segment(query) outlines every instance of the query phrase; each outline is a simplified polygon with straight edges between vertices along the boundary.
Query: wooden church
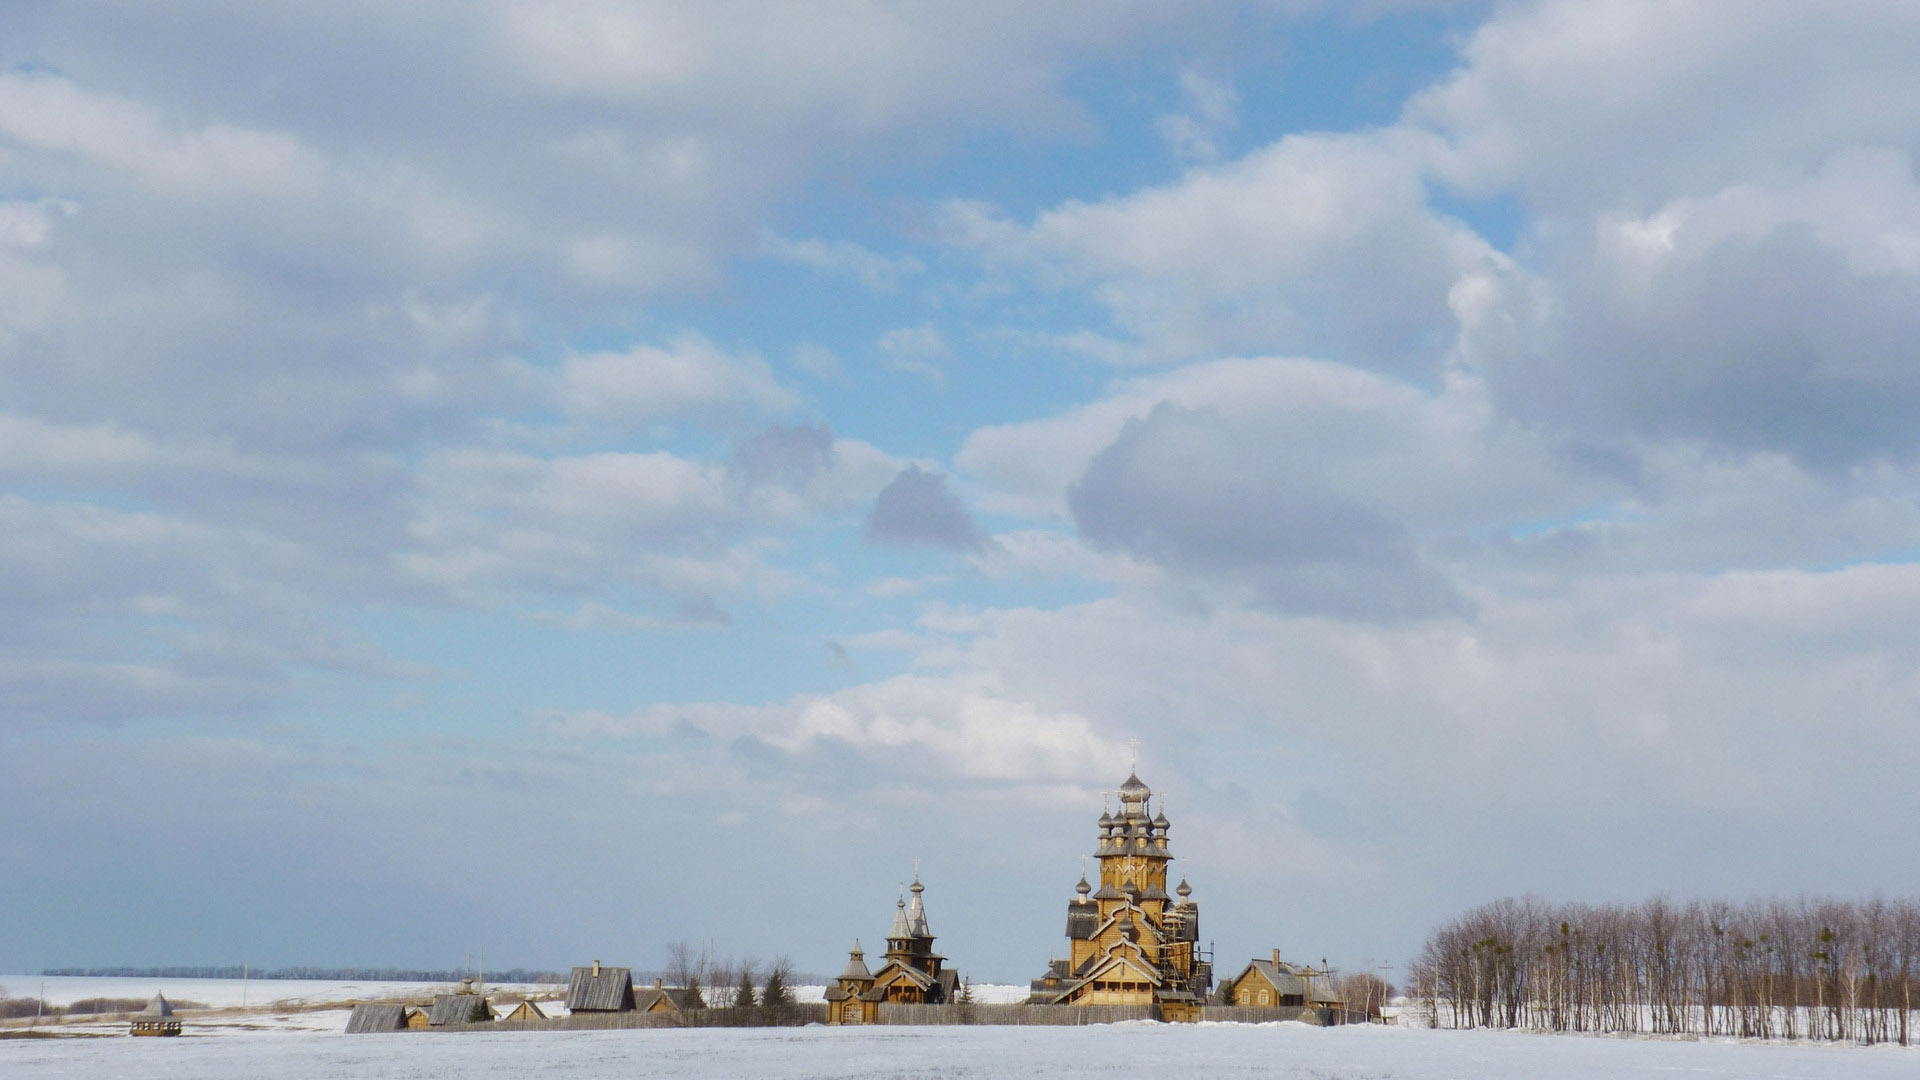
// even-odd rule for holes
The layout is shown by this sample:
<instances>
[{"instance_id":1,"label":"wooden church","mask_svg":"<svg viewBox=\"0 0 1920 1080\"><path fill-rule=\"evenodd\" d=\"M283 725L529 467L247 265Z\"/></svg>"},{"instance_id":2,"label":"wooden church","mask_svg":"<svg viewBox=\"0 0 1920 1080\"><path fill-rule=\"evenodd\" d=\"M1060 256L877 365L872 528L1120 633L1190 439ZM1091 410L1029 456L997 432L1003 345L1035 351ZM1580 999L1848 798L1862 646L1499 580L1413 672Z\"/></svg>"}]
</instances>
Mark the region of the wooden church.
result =
<instances>
[{"instance_id":1,"label":"wooden church","mask_svg":"<svg viewBox=\"0 0 1920 1080\"><path fill-rule=\"evenodd\" d=\"M955 1000L959 981L957 974L945 967L945 958L932 952L934 937L930 932L923 901L924 887L916 874L910 889L911 901L904 896L897 900L895 917L887 935L887 949L878 970L868 970L859 941L855 941L847 966L826 993L829 1024L876 1023L880 1004L945 1004Z\"/></svg>"},{"instance_id":2,"label":"wooden church","mask_svg":"<svg viewBox=\"0 0 1920 1080\"><path fill-rule=\"evenodd\" d=\"M1031 983L1030 1003L1042 1005L1158 1005L1165 1020L1198 1020L1212 983L1212 956L1198 947L1198 907L1184 878L1170 897L1167 890L1170 824L1164 813L1152 814L1152 791L1133 773L1119 789L1119 813L1101 812L1095 856L1099 867L1097 890L1082 876L1067 910L1068 957L1053 960L1046 974Z\"/></svg>"}]
</instances>

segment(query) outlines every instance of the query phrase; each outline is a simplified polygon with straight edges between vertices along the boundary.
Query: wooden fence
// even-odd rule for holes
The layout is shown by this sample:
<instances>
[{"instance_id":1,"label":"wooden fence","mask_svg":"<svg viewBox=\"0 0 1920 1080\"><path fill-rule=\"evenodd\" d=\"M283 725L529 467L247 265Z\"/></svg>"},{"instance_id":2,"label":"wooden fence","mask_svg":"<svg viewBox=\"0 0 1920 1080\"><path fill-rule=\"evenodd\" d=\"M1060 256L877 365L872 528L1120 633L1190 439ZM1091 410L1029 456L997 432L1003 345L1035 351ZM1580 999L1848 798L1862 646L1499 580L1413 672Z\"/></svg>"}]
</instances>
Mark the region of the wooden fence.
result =
<instances>
[{"instance_id":1,"label":"wooden fence","mask_svg":"<svg viewBox=\"0 0 1920 1080\"><path fill-rule=\"evenodd\" d=\"M799 1026L828 1020L825 1003L802 1003L780 1010L719 1008L651 1013L629 1012L581 1013L538 1020L485 1022L442 1025L429 1031L521 1031L725 1027ZM928 1025L1068 1026L1163 1020L1158 1005L1046 1006L1017 1004L880 1005L876 1023L883 1025ZM1346 1018L1326 1008L1203 1006L1200 1020L1212 1022L1255 1023L1294 1021L1323 1026L1339 1023Z\"/></svg>"}]
</instances>

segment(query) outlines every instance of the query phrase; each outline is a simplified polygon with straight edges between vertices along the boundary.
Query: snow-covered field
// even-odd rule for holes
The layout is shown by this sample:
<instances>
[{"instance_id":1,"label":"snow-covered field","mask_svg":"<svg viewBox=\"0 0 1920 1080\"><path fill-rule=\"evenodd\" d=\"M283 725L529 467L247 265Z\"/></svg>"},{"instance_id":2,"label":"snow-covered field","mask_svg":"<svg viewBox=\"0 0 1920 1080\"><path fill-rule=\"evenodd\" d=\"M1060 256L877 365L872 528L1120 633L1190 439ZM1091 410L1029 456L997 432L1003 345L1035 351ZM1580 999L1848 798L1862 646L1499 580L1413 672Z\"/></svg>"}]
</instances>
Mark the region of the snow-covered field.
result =
<instances>
[{"instance_id":1,"label":"snow-covered field","mask_svg":"<svg viewBox=\"0 0 1920 1080\"><path fill-rule=\"evenodd\" d=\"M403 1033L359 1036L293 1032L254 1038L0 1040L0 1075L12 1080L59 1077L170 1078L188 1076L210 1080L333 1078L617 1077L629 1079L758 1077L792 1080L831 1078L1114 1078L1171 1076L1311 1078L1315 1080L1669 1080L1678 1074L1697 1080L1871 1080L1920 1076L1920 1050L1559 1036L1482 1031L1435 1031L1364 1026L1323 1029L1294 1024L1251 1025L1131 1023L1088 1027L920 1027L757 1029L645 1029L604 1032Z\"/></svg>"}]
</instances>

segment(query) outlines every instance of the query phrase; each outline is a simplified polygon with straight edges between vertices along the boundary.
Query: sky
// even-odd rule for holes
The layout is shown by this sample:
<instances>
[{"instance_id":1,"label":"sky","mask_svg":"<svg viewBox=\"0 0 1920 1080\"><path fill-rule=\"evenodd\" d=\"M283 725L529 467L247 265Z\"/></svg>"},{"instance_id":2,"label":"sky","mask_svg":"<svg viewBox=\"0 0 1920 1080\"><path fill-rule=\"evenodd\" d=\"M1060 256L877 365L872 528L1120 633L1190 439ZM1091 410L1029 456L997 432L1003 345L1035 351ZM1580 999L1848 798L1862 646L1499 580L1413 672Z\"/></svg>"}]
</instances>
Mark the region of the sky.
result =
<instances>
[{"instance_id":1,"label":"sky","mask_svg":"<svg viewBox=\"0 0 1920 1080\"><path fill-rule=\"evenodd\" d=\"M1901 3L832 3L19 1L0 7L0 855L0 971L120 964L459 966L659 965L674 940L831 973L854 938L879 938L916 859L942 952L978 981L1026 981L1063 949L1063 913L1103 801L1138 753L1223 970L1265 953L1401 971L1430 928L1467 906L1525 892L1565 900L1916 893L1920 691L1920 9Z\"/></svg>"}]
</instances>

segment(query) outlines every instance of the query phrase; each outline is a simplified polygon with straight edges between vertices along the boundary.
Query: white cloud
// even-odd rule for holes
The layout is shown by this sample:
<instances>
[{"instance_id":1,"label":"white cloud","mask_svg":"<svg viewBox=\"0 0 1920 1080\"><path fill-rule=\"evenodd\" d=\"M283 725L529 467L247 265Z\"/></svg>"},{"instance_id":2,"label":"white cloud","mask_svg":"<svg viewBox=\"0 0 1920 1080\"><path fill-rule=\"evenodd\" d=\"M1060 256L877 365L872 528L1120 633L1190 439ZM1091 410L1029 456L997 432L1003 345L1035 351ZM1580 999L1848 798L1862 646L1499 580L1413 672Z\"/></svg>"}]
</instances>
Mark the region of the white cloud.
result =
<instances>
[{"instance_id":1,"label":"white cloud","mask_svg":"<svg viewBox=\"0 0 1920 1080\"><path fill-rule=\"evenodd\" d=\"M890 292L897 289L905 279L924 273L925 265L911 256L886 256L849 241L826 241L818 239L788 239L769 234L763 238L763 249L769 256L827 272L849 275L876 292Z\"/></svg>"},{"instance_id":2,"label":"white cloud","mask_svg":"<svg viewBox=\"0 0 1920 1080\"><path fill-rule=\"evenodd\" d=\"M1110 312L1115 324L1136 338L1135 360L1160 363L1228 352L1266 350L1313 353L1388 370L1420 373L1435 368L1454 332L1447 295L1460 275L1502 261L1474 232L1431 211L1426 200L1425 171L1433 140L1407 128L1367 133L1292 135L1234 162L1192 170L1175 183L1097 202L1067 201L1022 225L977 204L950 202L943 213L948 240L997 266L1025 271L1039 284L1082 288Z\"/></svg>"},{"instance_id":3,"label":"white cloud","mask_svg":"<svg viewBox=\"0 0 1920 1080\"><path fill-rule=\"evenodd\" d=\"M682 334L665 347L637 345L624 351L597 353L567 358L560 373L557 392L562 408L573 414L612 420L636 420L681 413L737 409L780 411L794 404L793 395L779 384L765 362L752 354L729 354L697 334Z\"/></svg>"},{"instance_id":4,"label":"white cloud","mask_svg":"<svg viewBox=\"0 0 1920 1080\"><path fill-rule=\"evenodd\" d=\"M943 384L947 376L941 362L951 358L952 350L938 330L931 323L918 326L894 329L883 334L877 345L883 366L889 369L920 376L935 384Z\"/></svg>"},{"instance_id":5,"label":"white cloud","mask_svg":"<svg viewBox=\"0 0 1920 1080\"><path fill-rule=\"evenodd\" d=\"M0 74L0 137L31 149L72 154L133 175L162 189L189 196L250 192L295 197L313 193L325 179L329 167L323 158L293 138L282 134L218 124L195 130L177 130L149 107L135 101L82 89L60 76L16 72Z\"/></svg>"},{"instance_id":6,"label":"white cloud","mask_svg":"<svg viewBox=\"0 0 1920 1080\"><path fill-rule=\"evenodd\" d=\"M1215 140L1238 123L1240 96L1229 83L1190 70L1181 72L1179 80L1186 111L1164 115L1155 122L1155 129L1176 159L1183 161L1214 161L1221 156Z\"/></svg>"},{"instance_id":7,"label":"white cloud","mask_svg":"<svg viewBox=\"0 0 1920 1080\"><path fill-rule=\"evenodd\" d=\"M1920 110L1911 55L1920 44L1920 17L1902 5L1860 4L1816 11L1790 4L1727 6L1635 0L1599 5L1554 1L1502 8L1466 41L1461 69L1408 103L1406 120L1445 134L1449 150L1439 161L1447 178L1467 189L1486 192L1517 184L1550 217L1601 210L1634 213L1678 195L1702 194L1784 169L1811 168L1844 144L1889 145L1909 149Z\"/></svg>"}]
</instances>

